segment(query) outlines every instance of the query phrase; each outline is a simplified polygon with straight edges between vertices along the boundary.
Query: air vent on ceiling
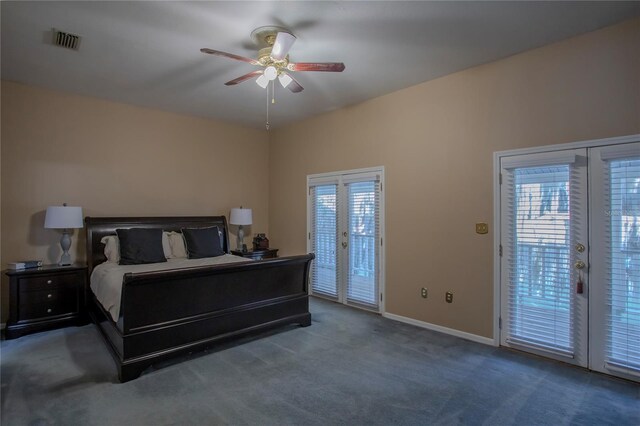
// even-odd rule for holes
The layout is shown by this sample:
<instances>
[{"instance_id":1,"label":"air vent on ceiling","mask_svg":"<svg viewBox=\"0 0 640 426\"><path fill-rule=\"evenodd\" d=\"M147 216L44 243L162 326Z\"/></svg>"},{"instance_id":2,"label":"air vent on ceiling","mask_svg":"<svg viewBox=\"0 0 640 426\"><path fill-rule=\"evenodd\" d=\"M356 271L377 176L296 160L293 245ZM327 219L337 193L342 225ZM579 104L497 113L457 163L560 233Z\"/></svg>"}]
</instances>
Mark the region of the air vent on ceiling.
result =
<instances>
[{"instance_id":1,"label":"air vent on ceiling","mask_svg":"<svg viewBox=\"0 0 640 426\"><path fill-rule=\"evenodd\" d=\"M79 45L82 38L78 35L66 32L55 29L52 30L53 36L53 44L57 46L69 49L75 50L79 50Z\"/></svg>"}]
</instances>

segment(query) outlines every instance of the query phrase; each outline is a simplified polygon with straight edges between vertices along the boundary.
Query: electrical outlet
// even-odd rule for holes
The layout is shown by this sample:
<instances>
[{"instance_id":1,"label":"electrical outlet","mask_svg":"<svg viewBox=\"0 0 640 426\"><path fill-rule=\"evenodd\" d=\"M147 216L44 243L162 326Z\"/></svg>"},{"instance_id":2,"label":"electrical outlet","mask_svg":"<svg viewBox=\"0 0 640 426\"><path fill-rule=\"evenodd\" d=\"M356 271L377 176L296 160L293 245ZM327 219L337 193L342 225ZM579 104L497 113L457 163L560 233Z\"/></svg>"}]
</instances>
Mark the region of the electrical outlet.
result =
<instances>
[{"instance_id":1,"label":"electrical outlet","mask_svg":"<svg viewBox=\"0 0 640 426\"><path fill-rule=\"evenodd\" d=\"M453 293L451 292L446 292L445 299L447 303L452 303L453 301Z\"/></svg>"},{"instance_id":2,"label":"electrical outlet","mask_svg":"<svg viewBox=\"0 0 640 426\"><path fill-rule=\"evenodd\" d=\"M428 293L427 289L423 287L421 290L421 296L422 298L426 298L428 297Z\"/></svg>"}]
</instances>

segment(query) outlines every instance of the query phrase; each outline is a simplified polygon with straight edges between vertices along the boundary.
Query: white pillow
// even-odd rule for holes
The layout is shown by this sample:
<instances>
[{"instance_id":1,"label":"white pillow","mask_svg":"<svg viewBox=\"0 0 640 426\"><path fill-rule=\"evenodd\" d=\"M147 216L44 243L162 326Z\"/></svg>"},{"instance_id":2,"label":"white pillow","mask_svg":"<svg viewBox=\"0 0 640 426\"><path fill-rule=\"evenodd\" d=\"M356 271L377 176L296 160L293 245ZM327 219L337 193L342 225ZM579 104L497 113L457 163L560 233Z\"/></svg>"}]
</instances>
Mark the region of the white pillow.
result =
<instances>
[{"instance_id":1,"label":"white pillow","mask_svg":"<svg viewBox=\"0 0 640 426\"><path fill-rule=\"evenodd\" d=\"M169 243L173 258L188 258L188 256L184 240L182 233L176 232L169 232L168 235Z\"/></svg>"},{"instance_id":2,"label":"white pillow","mask_svg":"<svg viewBox=\"0 0 640 426\"><path fill-rule=\"evenodd\" d=\"M107 258L107 262L111 262L118 263L120 259L120 255L119 240L116 235L109 235L111 236L106 236L101 239L101 243L105 244L104 253L105 257Z\"/></svg>"},{"instance_id":3,"label":"white pillow","mask_svg":"<svg viewBox=\"0 0 640 426\"><path fill-rule=\"evenodd\" d=\"M173 258L173 257L169 240L169 232L165 231L163 231L162 236L162 245L165 258L168 259Z\"/></svg>"}]
</instances>

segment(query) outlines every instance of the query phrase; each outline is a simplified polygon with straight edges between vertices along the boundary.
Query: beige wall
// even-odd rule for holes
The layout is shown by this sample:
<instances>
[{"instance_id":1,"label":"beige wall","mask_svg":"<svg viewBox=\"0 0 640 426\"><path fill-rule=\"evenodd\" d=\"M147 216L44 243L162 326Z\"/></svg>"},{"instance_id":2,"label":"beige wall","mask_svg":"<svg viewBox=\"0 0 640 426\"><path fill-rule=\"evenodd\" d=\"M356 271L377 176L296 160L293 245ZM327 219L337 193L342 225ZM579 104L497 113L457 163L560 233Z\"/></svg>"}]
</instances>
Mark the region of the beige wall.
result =
<instances>
[{"instance_id":1,"label":"beige wall","mask_svg":"<svg viewBox=\"0 0 640 426\"><path fill-rule=\"evenodd\" d=\"M428 82L276 131L270 137L270 183L269 226L272 245L285 254L304 252L306 248L306 175L311 174L383 165L386 176L386 307L387 312L487 337L492 337L493 270L492 232L482 236L475 233L475 222L493 223L492 155L495 151L640 133L640 19L625 23ZM445 291L454 291L454 304L444 303ZM418 291L423 286L429 288L429 300L422 299Z\"/></svg>"},{"instance_id":2,"label":"beige wall","mask_svg":"<svg viewBox=\"0 0 640 426\"><path fill-rule=\"evenodd\" d=\"M230 208L242 205L253 208L254 224L249 232L268 232L268 134L264 131L243 128L214 121L183 116L37 88L4 81L2 85L1 114L1 241L2 267L14 260L39 258L48 263L56 263L61 252L59 245L61 232L43 228L45 207L64 203L82 206L85 216L168 215L228 215ZM72 258L84 260L84 232L76 230L73 235ZM5 283L2 294L2 307L6 308L7 291ZM6 309L2 310L2 320L6 320Z\"/></svg>"}]
</instances>

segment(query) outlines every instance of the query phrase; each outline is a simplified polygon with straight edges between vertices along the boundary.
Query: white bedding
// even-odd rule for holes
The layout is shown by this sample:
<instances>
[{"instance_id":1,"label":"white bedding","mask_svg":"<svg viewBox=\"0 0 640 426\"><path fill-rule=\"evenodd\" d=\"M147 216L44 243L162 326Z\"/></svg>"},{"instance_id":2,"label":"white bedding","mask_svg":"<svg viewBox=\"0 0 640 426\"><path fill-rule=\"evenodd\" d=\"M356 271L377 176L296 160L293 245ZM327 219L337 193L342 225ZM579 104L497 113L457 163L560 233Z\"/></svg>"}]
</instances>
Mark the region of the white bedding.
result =
<instances>
[{"instance_id":1,"label":"white bedding","mask_svg":"<svg viewBox=\"0 0 640 426\"><path fill-rule=\"evenodd\" d=\"M122 265L112 262L106 262L99 265L94 268L90 279L90 287L100 303L110 314L113 320L117 322L120 309L123 277L125 273L134 273L160 271L175 269L243 262L250 262L253 260L228 254L223 255L216 257L196 259L186 259L178 258L168 259L166 263L158 263L135 265Z\"/></svg>"}]
</instances>

